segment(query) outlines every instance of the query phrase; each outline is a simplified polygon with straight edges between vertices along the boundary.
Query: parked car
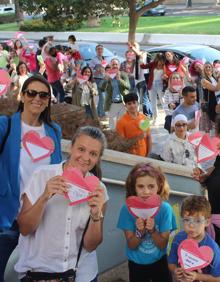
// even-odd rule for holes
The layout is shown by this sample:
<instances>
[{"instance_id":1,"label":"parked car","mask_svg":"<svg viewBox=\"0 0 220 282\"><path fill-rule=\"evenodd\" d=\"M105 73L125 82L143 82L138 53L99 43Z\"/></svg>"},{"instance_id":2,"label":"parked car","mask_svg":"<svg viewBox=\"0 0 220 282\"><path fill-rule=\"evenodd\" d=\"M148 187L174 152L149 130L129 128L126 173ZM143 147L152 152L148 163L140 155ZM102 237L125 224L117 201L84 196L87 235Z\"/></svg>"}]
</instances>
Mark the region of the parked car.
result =
<instances>
[{"instance_id":1,"label":"parked car","mask_svg":"<svg viewBox=\"0 0 220 282\"><path fill-rule=\"evenodd\" d=\"M89 42L77 41L77 45L79 46L79 51L84 61L85 60L89 65L89 63L96 55L96 51L95 49L98 43L93 42ZM116 58L120 61L120 63L124 61L125 59L122 57L115 54L111 51L108 49L104 47L104 54L103 54L107 62L110 63L111 59ZM65 48L68 48L69 44L68 43L61 44L59 44Z\"/></svg>"},{"instance_id":2,"label":"parked car","mask_svg":"<svg viewBox=\"0 0 220 282\"><path fill-rule=\"evenodd\" d=\"M164 5L159 5L155 7L150 9L145 12L140 16L158 16L156 15L164 16L166 13L166 6ZM149 0L151 1L145 1L144 6L150 5L149 4L153 1ZM143 6L137 5L136 8L136 10L140 10L142 7Z\"/></svg>"},{"instance_id":3,"label":"parked car","mask_svg":"<svg viewBox=\"0 0 220 282\"><path fill-rule=\"evenodd\" d=\"M0 5L0 15L7 14L14 14L15 12L15 6L13 5Z\"/></svg>"},{"instance_id":4,"label":"parked car","mask_svg":"<svg viewBox=\"0 0 220 282\"><path fill-rule=\"evenodd\" d=\"M148 49L147 51L153 60L157 53L164 53L167 51L173 51L177 57L177 58L182 59L183 57L187 57L191 59L192 60L199 59L204 61L205 62L207 61L212 63L215 59L220 59L220 51L214 48L205 45L187 44L183 44L179 45L173 44L175 45L165 45Z\"/></svg>"}]
</instances>

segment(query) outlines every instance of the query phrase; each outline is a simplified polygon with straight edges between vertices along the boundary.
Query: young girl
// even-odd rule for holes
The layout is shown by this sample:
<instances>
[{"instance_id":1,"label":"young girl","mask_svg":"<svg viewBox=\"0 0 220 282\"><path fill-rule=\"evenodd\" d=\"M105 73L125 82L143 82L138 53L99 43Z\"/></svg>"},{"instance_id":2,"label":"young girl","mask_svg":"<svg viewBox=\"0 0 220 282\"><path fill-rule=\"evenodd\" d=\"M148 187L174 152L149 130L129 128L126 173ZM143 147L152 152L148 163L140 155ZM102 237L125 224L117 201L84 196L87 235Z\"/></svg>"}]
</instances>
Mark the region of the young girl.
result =
<instances>
[{"instance_id":1,"label":"young girl","mask_svg":"<svg viewBox=\"0 0 220 282\"><path fill-rule=\"evenodd\" d=\"M166 249L169 238L170 231L176 228L176 224L172 209L170 205L166 201L162 201L162 203L159 211L155 218L150 218L146 220L132 216L125 205L121 209L117 227L124 231L125 237L127 242L126 251L128 259L129 273L129 278L130 282L146 282L171 281L170 275L168 269L166 253ZM140 163L135 166L129 174L126 183L126 197L133 196L139 197L145 200L151 196L156 194L160 195L161 199L163 200L167 200L169 195L169 187L164 176L159 169L154 167L150 164L146 163Z\"/></svg>"},{"instance_id":2,"label":"young girl","mask_svg":"<svg viewBox=\"0 0 220 282\"><path fill-rule=\"evenodd\" d=\"M172 114L178 105L180 105L182 97L181 93L184 86L184 82L183 79L178 72L173 72L175 73L172 73L168 81L168 87L165 92L164 97L164 109L166 114L164 128L171 132L171 128Z\"/></svg>"}]
</instances>

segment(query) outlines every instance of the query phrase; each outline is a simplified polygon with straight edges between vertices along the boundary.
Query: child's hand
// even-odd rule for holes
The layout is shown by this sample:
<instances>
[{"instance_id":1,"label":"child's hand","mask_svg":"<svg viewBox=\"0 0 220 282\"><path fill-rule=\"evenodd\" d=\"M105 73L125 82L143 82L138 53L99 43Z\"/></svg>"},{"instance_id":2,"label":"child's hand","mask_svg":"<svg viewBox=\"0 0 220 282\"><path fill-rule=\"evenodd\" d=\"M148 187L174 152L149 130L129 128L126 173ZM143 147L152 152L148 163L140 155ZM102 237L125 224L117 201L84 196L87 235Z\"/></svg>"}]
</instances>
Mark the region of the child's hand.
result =
<instances>
[{"instance_id":1,"label":"child's hand","mask_svg":"<svg viewBox=\"0 0 220 282\"><path fill-rule=\"evenodd\" d=\"M148 218L146 221L146 225L145 226L146 230L151 232L152 231L154 230L155 226L155 222L153 218Z\"/></svg>"},{"instance_id":2,"label":"child's hand","mask_svg":"<svg viewBox=\"0 0 220 282\"><path fill-rule=\"evenodd\" d=\"M196 280L198 280L198 273L195 271L191 271L193 272L184 272L184 278L185 280L184 281L188 282L192 282Z\"/></svg>"},{"instance_id":3,"label":"child's hand","mask_svg":"<svg viewBox=\"0 0 220 282\"><path fill-rule=\"evenodd\" d=\"M175 269L174 274L177 281L178 279L178 281L183 279L184 277L184 270L181 268L179 267Z\"/></svg>"},{"instance_id":4,"label":"child's hand","mask_svg":"<svg viewBox=\"0 0 220 282\"><path fill-rule=\"evenodd\" d=\"M145 224L144 219L140 218L137 218L136 223L136 228L140 231L145 231Z\"/></svg>"}]
</instances>

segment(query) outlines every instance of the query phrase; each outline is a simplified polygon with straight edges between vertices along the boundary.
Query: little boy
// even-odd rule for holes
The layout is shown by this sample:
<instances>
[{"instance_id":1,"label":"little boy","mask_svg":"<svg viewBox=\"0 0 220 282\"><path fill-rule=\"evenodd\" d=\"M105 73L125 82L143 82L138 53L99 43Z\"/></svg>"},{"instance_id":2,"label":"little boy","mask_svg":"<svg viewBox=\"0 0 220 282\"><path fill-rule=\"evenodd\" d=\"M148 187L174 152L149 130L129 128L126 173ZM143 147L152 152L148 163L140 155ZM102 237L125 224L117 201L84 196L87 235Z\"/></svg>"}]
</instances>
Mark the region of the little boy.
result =
<instances>
[{"instance_id":1,"label":"little boy","mask_svg":"<svg viewBox=\"0 0 220 282\"><path fill-rule=\"evenodd\" d=\"M205 228L209 225L210 221L211 213L211 208L209 203L207 199L203 196L197 196L193 195L186 198L183 202L181 209L181 216L183 220L183 225L184 231L180 231L175 237L172 244L170 254L168 260L170 270L178 281L181 280L189 282L196 281L201 281L220 282L220 249L216 242L206 233ZM197 241L199 246L209 246L213 251L213 259L210 265L200 271L194 271L188 272L181 268L178 263L178 247L184 239L193 239Z\"/></svg>"}]
</instances>

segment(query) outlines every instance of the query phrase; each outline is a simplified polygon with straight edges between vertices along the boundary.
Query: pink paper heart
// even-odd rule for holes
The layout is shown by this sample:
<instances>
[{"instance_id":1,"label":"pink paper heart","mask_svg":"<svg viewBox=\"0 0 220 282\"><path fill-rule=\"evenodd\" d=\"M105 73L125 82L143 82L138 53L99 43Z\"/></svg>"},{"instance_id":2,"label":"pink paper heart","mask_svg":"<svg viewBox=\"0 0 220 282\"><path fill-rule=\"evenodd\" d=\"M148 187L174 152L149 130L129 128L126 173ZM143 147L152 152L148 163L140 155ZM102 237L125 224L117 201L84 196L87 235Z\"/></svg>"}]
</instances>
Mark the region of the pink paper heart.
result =
<instances>
[{"instance_id":1,"label":"pink paper heart","mask_svg":"<svg viewBox=\"0 0 220 282\"><path fill-rule=\"evenodd\" d=\"M52 139L50 137L46 136L42 137L35 131L30 131L25 134L24 135L22 141L24 147L28 154L31 158L33 162L36 162L45 158L49 157L53 152L55 148L54 147L54 143Z\"/></svg>"},{"instance_id":2,"label":"pink paper heart","mask_svg":"<svg viewBox=\"0 0 220 282\"><path fill-rule=\"evenodd\" d=\"M198 131L198 132L191 134L188 136L188 140L194 147L198 146L202 138L203 134L203 133Z\"/></svg>"},{"instance_id":3,"label":"pink paper heart","mask_svg":"<svg viewBox=\"0 0 220 282\"><path fill-rule=\"evenodd\" d=\"M116 76L118 72L117 70L112 70L114 69L107 71L107 74L112 78L110 79L114 79Z\"/></svg>"},{"instance_id":4,"label":"pink paper heart","mask_svg":"<svg viewBox=\"0 0 220 282\"><path fill-rule=\"evenodd\" d=\"M77 79L80 84L81 84L89 80L89 77L84 75L78 74L77 75Z\"/></svg>"},{"instance_id":5,"label":"pink paper heart","mask_svg":"<svg viewBox=\"0 0 220 282\"><path fill-rule=\"evenodd\" d=\"M182 268L188 271L198 270L203 268L207 266L212 262L213 256L213 251L210 247L206 246L199 247L197 241L191 239L187 239L183 241L179 244L178 251L178 256L179 262Z\"/></svg>"},{"instance_id":6,"label":"pink paper heart","mask_svg":"<svg viewBox=\"0 0 220 282\"><path fill-rule=\"evenodd\" d=\"M216 157L219 153L218 148L217 150L217 145L219 142L219 140L215 138L212 138L208 135L210 134L205 134L201 139L201 140L197 148L196 149L197 162L200 163L210 160Z\"/></svg>"},{"instance_id":7,"label":"pink paper heart","mask_svg":"<svg viewBox=\"0 0 220 282\"><path fill-rule=\"evenodd\" d=\"M69 168L65 170L64 169L63 175L62 175L70 185L70 191L65 195L70 201L69 205L74 205L87 201L90 197L89 198L89 193L94 191L97 187L99 184L99 179L95 176L93 175L84 177L82 173L79 169L75 168Z\"/></svg>"},{"instance_id":8,"label":"pink paper heart","mask_svg":"<svg viewBox=\"0 0 220 282\"><path fill-rule=\"evenodd\" d=\"M171 86L174 90L178 92L179 91L183 88L183 83L180 79L180 81L175 81L175 80L171 82Z\"/></svg>"},{"instance_id":9,"label":"pink paper heart","mask_svg":"<svg viewBox=\"0 0 220 282\"><path fill-rule=\"evenodd\" d=\"M144 219L151 218L155 217L156 215L159 211L161 204L161 199L159 195L153 195L146 199L143 199L139 197L135 196L131 196L126 199L126 204L128 209L133 216L139 218L139 217Z\"/></svg>"},{"instance_id":10,"label":"pink paper heart","mask_svg":"<svg viewBox=\"0 0 220 282\"><path fill-rule=\"evenodd\" d=\"M4 70L0 70L0 96L1 96L7 93L7 92L9 88L11 83L11 79L8 73L9 72L7 72Z\"/></svg>"}]
</instances>

